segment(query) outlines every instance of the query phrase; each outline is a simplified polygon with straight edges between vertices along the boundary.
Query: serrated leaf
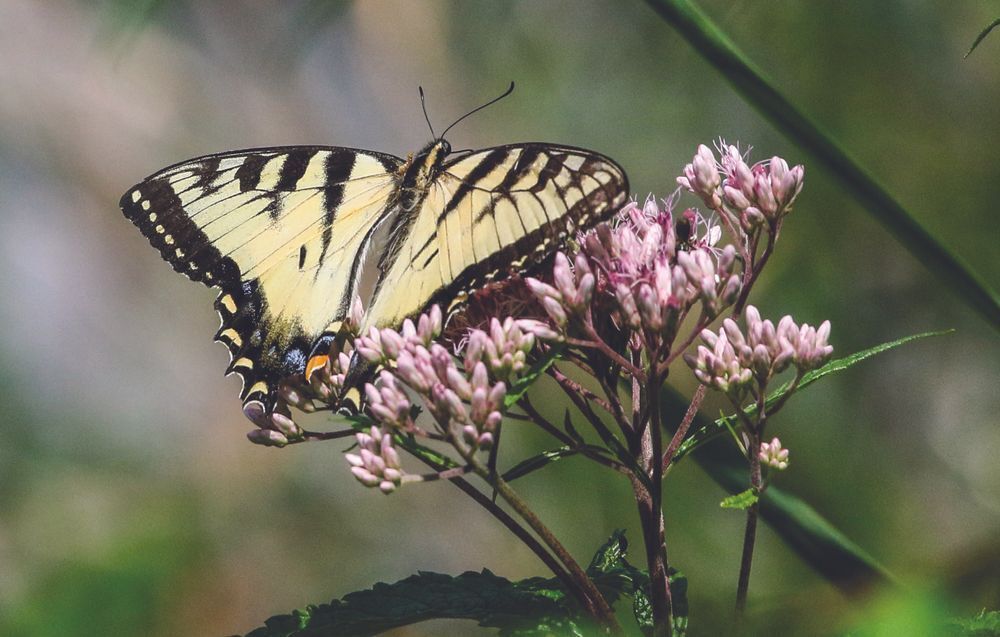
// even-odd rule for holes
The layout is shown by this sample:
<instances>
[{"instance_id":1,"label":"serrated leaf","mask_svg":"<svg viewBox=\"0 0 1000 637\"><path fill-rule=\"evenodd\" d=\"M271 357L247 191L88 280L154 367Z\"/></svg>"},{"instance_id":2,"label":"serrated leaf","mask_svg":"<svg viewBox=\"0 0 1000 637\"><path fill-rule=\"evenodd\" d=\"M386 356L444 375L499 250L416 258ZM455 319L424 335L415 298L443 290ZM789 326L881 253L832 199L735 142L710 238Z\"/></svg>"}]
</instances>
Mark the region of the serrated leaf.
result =
<instances>
[{"instance_id":1,"label":"serrated leaf","mask_svg":"<svg viewBox=\"0 0 1000 637\"><path fill-rule=\"evenodd\" d=\"M755 490L751 488L737 494L726 497L720 503L721 508L745 510L757 502L759 498Z\"/></svg>"},{"instance_id":2,"label":"serrated leaf","mask_svg":"<svg viewBox=\"0 0 1000 637\"><path fill-rule=\"evenodd\" d=\"M499 628L501 636L522 637L549 635L583 635L582 622L576 619L570 606L552 598L550 589L545 595L539 591L538 580L532 580L532 585L515 584L484 569L479 573L467 572L457 577L435 573L422 572L392 584L379 583L370 589L348 594L327 604L314 605L266 620L265 625L250 632L246 637L346 637L376 634L394 628L432 619L465 619L477 621L481 627Z\"/></svg>"},{"instance_id":3,"label":"serrated leaf","mask_svg":"<svg viewBox=\"0 0 1000 637\"><path fill-rule=\"evenodd\" d=\"M538 359L525 375L515 381L510 387L504 400L505 409L508 409L515 405L527 392L530 387L557 361L565 349L565 345L558 344L551 347Z\"/></svg>"},{"instance_id":4,"label":"serrated leaf","mask_svg":"<svg viewBox=\"0 0 1000 637\"><path fill-rule=\"evenodd\" d=\"M798 390L803 389L823 377L833 373L845 370L860 362L879 354L916 340L953 333L954 330L943 330L912 335L884 343L829 362L820 368L805 374L799 384ZM695 449L726 431L726 420L733 421L737 418L734 414L713 421L708 421L695 428L682 443L675 454L672 462L676 462ZM767 397L767 403L772 404L783 397L789 389L791 383L786 383ZM753 406L746 410L752 415L757 409Z\"/></svg>"},{"instance_id":5,"label":"serrated leaf","mask_svg":"<svg viewBox=\"0 0 1000 637\"><path fill-rule=\"evenodd\" d=\"M616 529L609 538L597 551L591 561L587 569L588 574L594 575L603 573L607 573L614 569L619 567L624 561L628 547L628 543L626 538L624 529Z\"/></svg>"},{"instance_id":6,"label":"serrated leaf","mask_svg":"<svg viewBox=\"0 0 1000 637\"><path fill-rule=\"evenodd\" d=\"M612 605L623 594L633 598L633 612L638 625L645 631L652 628L653 622L651 604L649 600L649 579L646 572L630 564L626 558L628 546L624 530L620 529L615 531L606 543L598 550L587 569L587 573ZM682 637L685 633L688 621L687 580L685 575L671 567L668 574L668 584L670 588L673 605L673 637Z\"/></svg>"}]
</instances>

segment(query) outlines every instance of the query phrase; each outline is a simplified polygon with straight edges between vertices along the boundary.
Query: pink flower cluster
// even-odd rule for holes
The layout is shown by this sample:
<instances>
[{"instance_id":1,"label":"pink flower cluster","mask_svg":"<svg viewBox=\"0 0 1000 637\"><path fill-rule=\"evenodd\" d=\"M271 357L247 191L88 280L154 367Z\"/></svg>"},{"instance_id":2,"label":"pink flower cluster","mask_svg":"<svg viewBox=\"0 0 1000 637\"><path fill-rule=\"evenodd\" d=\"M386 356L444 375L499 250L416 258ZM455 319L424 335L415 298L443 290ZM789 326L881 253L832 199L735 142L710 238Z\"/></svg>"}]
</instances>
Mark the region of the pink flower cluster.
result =
<instances>
[{"instance_id":1,"label":"pink flower cluster","mask_svg":"<svg viewBox=\"0 0 1000 637\"><path fill-rule=\"evenodd\" d=\"M773 377L793 363L800 374L818 367L828 360L833 348L827 344L830 328L830 321L824 321L817 329L805 324L797 326L791 316L782 317L776 328L770 320L763 320L755 306L747 306L745 313L746 336L734 320L726 318L718 332L705 329L700 335L705 344L698 347L696 356L689 354L684 357L701 383L737 397L755 380L761 388Z\"/></svg>"},{"instance_id":2,"label":"pink flower cluster","mask_svg":"<svg viewBox=\"0 0 1000 637\"><path fill-rule=\"evenodd\" d=\"M355 434L359 449L357 453L348 453L344 455L351 467L352 474L364 485L370 487L377 487L385 494L391 493L400 485L404 476L399 456L392 444L392 437L390 433L384 433L376 427L371 427L369 434L361 432Z\"/></svg>"},{"instance_id":3,"label":"pink flower cluster","mask_svg":"<svg viewBox=\"0 0 1000 637\"><path fill-rule=\"evenodd\" d=\"M406 320L400 330L374 328L356 340L357 353L368 362L382 367L376 382L366 384L365 389L370 414L378 425L365 440L379 440L378 448L390 469L399 470L398 465L390 464L386 455L392 448L392 432L425 435L416 423L417 410L410 396L415 395L433 417L438 430L430 435L449 441L466 454L492 447L505 407L504 401L508 385L527 369L527 356L535 345L534 322L492 319L488 331L473 329L469 333L461 360L436 340L441 335L443 319L439 308L435 305L429 312L420 316L417 322ZM380 475L369 462L376 452L374 448L350 460L356 478L367 486L378 486L386 491L385 481L374 481ZM356 459L366 460L362 466Z\"/></svg>"},{"instance_id":4,"label":"pink flower cluster","mask_svg":"<svg viewBox=\"0 0 1000 637\"><path fill-rule=\"evenodd\" d=\"M762 443L758 456L761 462L777 470L783 470L787 468L789 463L789 450L782 447L780 440L775 436L770 443Z\"/></svg>"},{"instance_id":5,"label":"pink flower cluster","mask_svg":"<svg viewBox=\"0 0 1000 637\"><path fill-rule=\"evenodd\" d=\"M660 205L651 197L641 207L634 201L621 210L615 226L604 224L582 237L582 250L572 261L560 251L555 258L552 285L529 277L525 281L557 328L563 332L580 323L586 324L591 318L591 305L595 294L606 296L617 324L650 335L664 335L671 339L679 323L693 306L700 301L704 315L714 316L738 297L741 277L735 272L736 250L731 244L720 250L713 247L718 237L718 228L693 211L686 211L683 222L689 232L704 226L705 236L690 236L680 245L668 201Z\"/></svg>"},{"instance_id":6,"label":"pink flower cluster","mask_svg":"<svg viewBox=\"0 0 1000 637\"><path fill-rule=\"evenodd\" d=\"M536 322L520 321L507 316L502 322L496 318L491 319L488 332L476 329L470 331L465 348L464 365L465 369L475 368L480 362L484 363L491 377L507 382L523 374L528 368L528 355L534 347L535 339Z\"/></svg>"},{"instance_id":7,"label":"pink flower cluster","mask_svg":"<svg viewBox=\"0 0 1000 637\"><path fill-rule=\"evenodd\" d=\"M749 166L737 146L720 144L721 161L717 162L713 150L701 144L691 163L685 166L682 176L676 180L679 185L700 197L710 209L726 215L748 233L765 224L772 227L783 217L791 212L794 201L803 187L804 169L800 164L791 169L784 159L777 157Z\"/></svg>"}]
</instances>

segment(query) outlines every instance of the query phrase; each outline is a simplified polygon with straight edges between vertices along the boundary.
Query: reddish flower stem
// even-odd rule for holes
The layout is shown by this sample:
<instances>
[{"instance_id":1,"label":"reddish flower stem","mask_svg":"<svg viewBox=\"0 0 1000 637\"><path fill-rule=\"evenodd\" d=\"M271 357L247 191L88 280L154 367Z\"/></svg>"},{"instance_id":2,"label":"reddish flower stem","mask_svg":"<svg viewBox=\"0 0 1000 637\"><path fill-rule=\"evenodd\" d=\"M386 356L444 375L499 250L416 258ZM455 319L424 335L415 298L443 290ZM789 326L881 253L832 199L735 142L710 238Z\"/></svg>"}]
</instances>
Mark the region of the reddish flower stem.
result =
<instances>
[{"instance_id":1,"label":"reddish flower stem","mask_svg":"<svg viewBox=\"0 0 1000 637\"><path fill-rule=\"evenodd\" d=\"M706 386L699 384L682 421L678 426L666 450L663 455L661 466L663 472L667 471L679 447L683 441L703 401L707 391Z\"/></svg>"},{"instance_id":2,"label":"reddish flower stem","mask_svg":"<svg viewBox=\"0 0 1000 637\"><path fill-rule=\"evenodd\" d=\"M644 388L646 407L640 411L647 412L650 422L646 423L642 434L640 466L647 471L650 478L648 487L633 480L633 488L637 501L643 534L647 565L650 581L650 592L654 626L652 634L658 637L669 637L671 630L672 600L668 576L668 565L662 508L662 433L659 426L659 405L658 394L660 378L650 370L649 382Z\"/></svg>"},{"instance_id":3,"label":"reddish flower stem","mask_svg":"<svg viewBox=\"0 0 1000 637\"><path fill-rule=\"evenodd\" d=\"M611 608L594 583L555 536L541 521L520 496L500 477L489 473L488 469L479 462L474 453L457 440L452 440L454 446L466 459L478 475L488 482L537 535L556 556L565 568L573 582L572 591L582 595L578 599L593 619L609 633L618 636L624 634Z\"/></svg>"},{"instance_id":4,"label":"reddish flower stem","mask_svg":"<svg viewBox=\"0 0 1000 637\"><path fill-rule=\"evenodd\" d=\"M742 615L745 610L756 535L757 523L759 512L759 501L748 507L736 600L736 609L738 614ZM760 460L759 456L761 440L760 435L757 431L750 431L749 458L751 467L750 474L751 486L756 494L760 495L762 490L762 477Z\"/></svg>"}]
</instances>

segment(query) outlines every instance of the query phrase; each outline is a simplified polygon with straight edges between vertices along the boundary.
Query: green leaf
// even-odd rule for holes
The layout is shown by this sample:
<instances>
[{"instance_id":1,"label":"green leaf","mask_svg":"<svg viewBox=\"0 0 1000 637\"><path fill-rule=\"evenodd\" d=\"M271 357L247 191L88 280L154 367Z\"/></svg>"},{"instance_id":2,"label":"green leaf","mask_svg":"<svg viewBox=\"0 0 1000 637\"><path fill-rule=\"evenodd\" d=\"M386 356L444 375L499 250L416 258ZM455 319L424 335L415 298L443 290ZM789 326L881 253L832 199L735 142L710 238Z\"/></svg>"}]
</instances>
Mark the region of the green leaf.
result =
<instances>
[{"instance_id":1,"label":"green leaf","mask_svg":"<svg viewBox=\"0 0 1000 637\"><path fill-rule=\"evenodd\" d=\"M965 54L964 58L968 58L969 56L994 28L1000 25L1000 18L997 18L983 30L979 34L974 41L967 53Z\"/></svg>"},{"instance_id":2,"label":"green leaf","mask_svg":"<svg viewBox=\"0 0 1000 637\"><path fill-rule=\"evenodd\" d=\"M558 460L589 451L600 454L606 453L603 448L592 445L582 445L578 447L565 446L555 449L546 451L522 461L503 474L502 477L507 483L534 471L542 468Z\"/></svg>"},{"instance_id":3,"label":"green leaf","mask_svg":"<svg viewBox=\"0 0 1000 637\"><path fill-rule=\"evenodd\" d=\"M912 335L878 345L830 362L818 369L805 374L799 384L798 389L803 389L823 377L846 369L871 357L913 341L929 337L951 334L955 330L943 330ZM735 414L712 421L706 421L698 427L692 427L692 431L677 449L672 462L676 462L705 443L724 433L727 429L727 421L735 420ZM766 402L772 404L783 397L790 387L790 383L785 383L782 387L769 395ZM746 410L752 414L757 409L753 406Z\"/></svg>"},{"instance_id":4,"label":"green leaf","mask_svg":"<svg viewBox=\"0 0 1000 637\"><path fill-rule=\"evenodd\" d=\"M754 504L758 502L758 495L755 490L751 488L737 494L729 496L723 499L719 505L723 508L745 510Z\"/></svg>"},{"instance_id":5,"label":"green leaf","mask_svg":"<svg viewBox=\"0 0 1000 637\"><path fill-rule=\"evenodd\" d=\"M646 572L631 565L626 558L628 546L624 530L619 529L615 531L607 542L598 550L587 569L589 575L610 604L614 604L623 594L633 597L633 613L640 628L645 632L653 628L652 609L649 597L649 579ZM670 587L673 606L673 637L681 637L685 634L688 622L687 579L684 575L672 567L668 574L668 583Z\"/></svg>"},{"instance_id":6,"label":"green leaf","mask_svg":"<svg viewBox=\"0 0 1000 637\"><path fill-rule=\"evenodd\" d=\"M481 627L499 628L501 636L583 635L582 627L584 623L574 618L575 614L561 593L545 585L549 580L534 578L523 583L513 583L484 569L481 573L467 572L457 577L424 571L392 584L379 583L370 589L348 594L327 604L311 605L286 615L277 615L266 620L263 626L248 633L246 637L341 637L371 635L394 628L432 619L465 619L477 621Z\"/></svg>"},{"instance_id":7,"label":"green leaf","mask_svg":"<svg viewBox=\"0 0 1000 637\"><path fill-rule=\"evenodd\" d=\"M515 381L510 387L505 398L505 409L509 409L517 403L540 376L544 374L559 358L566 348L565 345L559 344L549 348L535 363L525 375Z\"/></svg>"},{"instance_id":8,"label":"green leaf","mask_svg":"<svg viewBox=\"0 0 1000 637\"><path fill-rule=\"evenodd\" d=\"M422 460L437 471L458 467L459 463L435 450L417 443L415 438L412 434L408 435L393 433L393 439L396 444L415 456Z\"/></svg>"},{"instance_id":9,"label":"green leaf","mask_svg":"<svg viewBox=\"0 0 1000 637\"><path fill-rule=\"evenodd\" d=\"M937 276L967 304L978 312L996 329L1000 329L1000 300L969 266L953 254L932 235L830 136L793 104L773 84L700 9L687 0L647 0L648 4L684 38L688 43L723 75L743 97L791 140L807 151L837 179L909 252L933 274Z\"/></svg>"}]
</instances>

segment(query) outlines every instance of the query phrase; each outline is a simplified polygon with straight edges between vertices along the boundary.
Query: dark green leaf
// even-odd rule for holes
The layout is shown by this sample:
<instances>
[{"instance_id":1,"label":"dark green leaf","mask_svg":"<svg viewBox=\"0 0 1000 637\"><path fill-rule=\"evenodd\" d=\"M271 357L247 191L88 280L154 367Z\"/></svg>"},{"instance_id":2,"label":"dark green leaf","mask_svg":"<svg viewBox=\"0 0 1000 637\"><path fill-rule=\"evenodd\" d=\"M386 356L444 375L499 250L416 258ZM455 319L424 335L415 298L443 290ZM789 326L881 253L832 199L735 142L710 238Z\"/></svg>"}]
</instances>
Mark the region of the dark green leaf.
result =
<instances>
[{"instance_id":1,"label":"dark green leaf","mask_svg":"<svg viewBox=\"0 0 1000 637\"><path fill-rule=\"evenodd\" d=\"M997 18L983 30L979 34L964 57L968 58L969 56L986 37L992 30L1000 24L1000 18Z\"/></svg>"},{"instance_id":2,"label":"dark green leaf","mask_svg":"<svg viewBox=\"0 0 1000 637\"><path fill-rule=\"evenodd\" d=\"M505 409L509 409L518 402L539 377L545 373L559 358L565 349L565 345L555 345L546 350L525 375L515 381L510 387L505 398Z\"/></svg>"},{"instance_id":3,"label":"dark green leaf","mask_svg":"<svg viewBox=\"0 0 1000 637\"><path fill-rule=\"evenodd\" d=\"M758 496L754 489L748 489L737 494L728 496L721 501L720 506L724 508L744 510L755 504L758 500Z\"/></svg>"},{"instance_id":4,"label":"dark green leaf","mask_svg":"<svg viewBox=\"0 0 1000 637\"><path fill-rule=\"evenodd\" d=\"M630 564L626 558L628 546L624 530L619 529L614 532L609 540L598 550L587 569L587 573L593 580L607 600L612 604L624 594L633 597L633 610L637 623L644 632L652 628L652 610L649 598L649 579L646 572ZM685 633L688 621L687 582L686 576L671 567L668 578L673 604L673 637L682 637Z\"/></svg>"},{"instance_id":5,"label":"dark green leaf","mask_svg":"<svg viewBox=\"0 0 1000 637\"><path fill-rule=\"evenodd\" d=\"M393 437L395 443L407 451L425 462L430 466L439 471L456 467L460 464L435 450L417 443L415 437L411 435L403 435L396 433Z\"/></svg>"},{"instance_id":6,"label":"dark green leaf","mask_svg":"<svg viewBox=\"0 0 1000 637\"><path fill-rule=\"evenodd\" d=\"M351 593L328 604L312 605L289 614L270 617L263 626L249 633L246 637L341 637L371 635L394 628L432 619L467 619L476 621L483 627L499 628L501 635L526 637L532 635L582 635L581 623L575 620L569 606L561 602L562 597L543 585L547 581L536 578L517 584L485 570L480 573L468 572L456 577L434 573L423 572L392 584L376 584L372 589Z\"/></svg>"},{"instance_id":7,"label":"dark green leaf","mask_svg":"<svg viewBox=\"0 0 1000 637\"><path fill-rule=\"evenodd\" d=\"M799 391L827 375L844 370L871 357L915 340L952 333L953 329L913 335L878 345L830 362L818 369L805 374L799 384ZM737 416L732 415L713 421L705 421L702 425L692 428L693 432L681 443L671 462L676 462L695 449L726 431L726 421L734 421ZM791 385L787 383L767 397L767 403L772 404L783 397ZM755 410L755 406L746 410L752 414Z\"/></svg>"},{"instance_id":8,"label":"dark green leaf","mask_svg":"<svg viewBox=\"0 0 1000 637\"><path fill-rule=\"evenodd\" d=\"M578 447L561 447L557 449L546 451L522 461L503 474L502 478L509 482L524 476L529 473L542 468L555 461L587 451L599 454L606 453L603 448L591 445L582 445Z\"/></svg>"},{"instance_id":9,"label":"dark green leaf","mask_svg":"<svg viewBox=\"0 0 1000 637\"><path fill-rule=\"evenodd\" d=\"M625 556L627 553L628 545L624 529L616 529L609 539L597 551L591 561L587 569L588 574L594 575L607 573L619 567L625 560Z\"/></svg>"},{"instance_id":10,"label":"dark green leaf","mask_svg":"<svg viewBox=\"0 0 1000 637\"><path fill-rule=\"evenodd\" d=\"M1000 329L1000 300L971 269L933 236L863 168L811 119L790 102L706 15L687 0L647 0L648 4L678 32L696 50L726 78L743 97L790 139L808 152L836 178L916 259L938 277L968 305L981 314L994 329Z\"/></svg>"},{"instance_id":11,"label":"dark green leaf","mask_svg":"<svg viewBox=\"0 0 1000 637\"><path fill-rule=\"evenodd\" d=\"M373 419L364 414L336 414L349 424L353 429L363 432L367 432L375 423Z\"/></svg>"}]
</instances>

